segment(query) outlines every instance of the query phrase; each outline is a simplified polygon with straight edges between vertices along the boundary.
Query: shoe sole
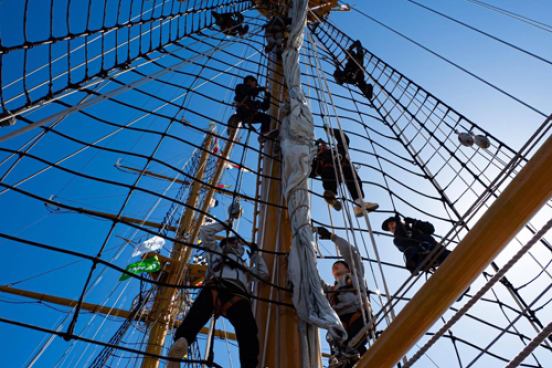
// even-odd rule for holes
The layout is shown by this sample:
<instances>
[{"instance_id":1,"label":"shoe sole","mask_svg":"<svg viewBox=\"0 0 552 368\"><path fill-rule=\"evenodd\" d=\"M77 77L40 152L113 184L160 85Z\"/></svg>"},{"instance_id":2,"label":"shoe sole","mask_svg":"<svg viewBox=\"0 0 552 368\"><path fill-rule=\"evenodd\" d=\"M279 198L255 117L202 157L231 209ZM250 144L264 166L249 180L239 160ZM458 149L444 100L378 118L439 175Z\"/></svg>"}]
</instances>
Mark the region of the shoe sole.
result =
<instances>
[{"instance_id":1,"label":"shoe sole","mask_svg":"<svg viewBox=\"0 0 552 368\"><path fill-rule=\"evenodd\" d=\"M337 211L341 211L342 207L341 202L335 198L335 194L334 193L329 191L325 191L323 195L324 199L326 203Z\"/></svg>"},{"instance_id":2,"label":"shoe sole","mask_svg":"<svg viewBox=\"0 0 552 368\"><path fill-rule=\"evenodd\" d=\"M367 212L371 212L376 210L380 206L377 204L370 206L365 206L366 213ZM354 208L355 216L358 217L362 217L364 214L361 208L360 207L356 207Z\"/></svg>"},{"instance_id":3,"label":"shoe sole","mask_svg":"<svg viewBox=\"0 0 552 368\"><path fill-rule=\"evenodd\" d=\"M188 345L186 344L178 344L178 340L171 348L168 355L171 358L182 359L186 354L188 349ZM181 366L181 362L170 361L167 366L167 368L180 368Z\"/></svg>"}]
</instances>

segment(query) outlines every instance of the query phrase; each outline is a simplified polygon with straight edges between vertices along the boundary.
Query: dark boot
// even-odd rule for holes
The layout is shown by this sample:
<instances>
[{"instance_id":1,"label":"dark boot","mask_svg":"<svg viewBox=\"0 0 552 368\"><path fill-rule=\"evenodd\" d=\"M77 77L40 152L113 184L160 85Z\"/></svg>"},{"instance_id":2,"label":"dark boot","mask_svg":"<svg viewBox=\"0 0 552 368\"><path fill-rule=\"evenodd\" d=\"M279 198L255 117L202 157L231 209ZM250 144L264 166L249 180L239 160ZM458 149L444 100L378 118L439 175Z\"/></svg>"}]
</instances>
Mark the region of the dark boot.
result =
<instances>
[{"instance_id":1,"label":"dark boot","mask_svg":"<svg viewBox=\"0 0 552 368\"><path fill-rule=\"evenodd\" d=\"M369 83L365 85L365 87L362 92L367 99L371 100L373 97L373 85Z\"/></svg>"},{"instance_id":2,"label":"dark boot","mask_svg":"<svg viewBox=\"0 0 552 368\"><path fill-rule=\"evenodd\" d=\"M341 71L338 67L334 73L334 78L337 84L342 86L345 81L345 79L342 71Z\"/></svg>"},{"instance_id":3,"label":"dark boot","mask_svg":"<svg viewBox=\"0 0 552 368\"><path fill-rule=\"evenodd\" d=\"M244 25L246 26L240 27L239 32L239 33L242 37L244 35L248 32L249 28L249 25Z\"/></svg>"}]
</instances>

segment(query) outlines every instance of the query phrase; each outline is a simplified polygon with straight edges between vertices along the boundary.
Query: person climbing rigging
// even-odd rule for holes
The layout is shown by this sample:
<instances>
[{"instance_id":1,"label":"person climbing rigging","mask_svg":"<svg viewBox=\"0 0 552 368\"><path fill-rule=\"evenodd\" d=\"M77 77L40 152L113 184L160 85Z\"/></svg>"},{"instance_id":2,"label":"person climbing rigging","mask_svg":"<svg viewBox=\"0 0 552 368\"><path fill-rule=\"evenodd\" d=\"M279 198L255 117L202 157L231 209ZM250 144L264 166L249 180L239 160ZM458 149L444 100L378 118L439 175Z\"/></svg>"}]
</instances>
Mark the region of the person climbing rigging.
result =
<instances>
[{"instance_id":1,"label":"person climbing rigging","mask_svg":"<svg viewBox=\"0 0 552 368\"><path fill-rule=\"evenodd\" d=\"M451 252L438 244L432 235L436 232L434 226L429 222L406 217L401 222L400 214L388 218L382 224L382 230L393 233L393 241L398 250L402 252L406 267L414 276L418 274L414 272L418 267L436 247L443 248L438 251L439 255L435 261L429 265L425 266L421 271L426 271L439 266L448 256Z\"/></svg>"},{"instance_id":2,"label":"person climbing rigging","mask_svg":"<svg viewBox=\"0 0 552 368\"><path fill-rule=\"evenodd\" d=\"M337 84L341 85L345 83L357 85L365 97L371 100L373 96L373 85L365 82L364 75L362 68L364 60L364 50L360 41L357 40L351 45L347 51L346 59L347 61L344 70L341 70L340 64L338 61L335 69L334 76Z\"/></svg>"},{"instance_id":3,"label":"person climbing rigging","mask_svg":"<svg viewBox=\"0 0 552 368\"><path fill-rule=\"evenodd\" d=\"M326 142L318 139L318 151L313 161L310 177L321 176L324 190L323 197L327 203L337 211L341 210L342 206L341 202L336 198L338 185L344 181L354 201L354 212L356 217L363 217L363 205L366 211L375 211L379 206L377 203L363 202L364 194L362 187L362 182L346 153L347 152L350 141L347 135L343 133L346 142L343 142L341 133L339 129L333 129L334 135L337 141L336 149L332 149ZM340 165L341 169L335 167L334 162ZM358 182L359 192L354 181ZM344 178L341 177L342 170Z\"/></svg>"},{"instance_id":4,"label":"person climbing rigging","mask_svg":"<svg viewBox=\"0 0 552 368\"><path fill-rule=\"evenodd\" d=\"M243 26L244 16L239 12L223 13L219 13L212 11L211 14L215 20L215 24L220 27L221 32L227 35L236 36L240 35L241 36L245 35L248 31L249 27L248 25Z\"/></svg>"},{"instance_id":5,"label":"person climbing rigging","mask_svg":"<svg viewBox=\"0 0 552 368\"><path fill-rule=\"evenodd\" d=\"M266 53L270 53L276 46L276 52L280 54L284 51L285 43L285 34L288 28L292 21L292 19L284 16L274 11L271 14L271 19L264 25L265 31L265 36L267 43L265 50Z\"/></svg>"},{"instance_id":6,"label":"person climbing rigging","mask_svg":"<svg viewBox=\"0 0 552 368\"><path fill-rule=\"evenodd\" d=\"M207 252L207 261L209 265L206 275L203 288L190 309L184 320L177 330L174 336L175 341L170 350L168 357L180 359L187 353L190 345L194 342L199 331L213 315L226 317L234 327L239 348L240 363L242 368L256 368L258 363L259 345L257 334L258 330L251 308L246 285L257 278L249 279L248 275L252 274L263 280L267 280L269 275L265 261L259 254L255 243L250 243L248 254L254 266L250 268L245 265L243 243L237 237L227 237L218 244L214 235L221 231L230 229L234 220L240 217L243 211L239 205L233 204L229 210L229 219L223 223L217 223L201 227L200 235L203 246L214 252ZM177 361L170 361L167 368L179 368L181 363Z\"/></svg>"},{"instance_id":7,"label":"person climbing rigging","mask_svg":"<svg viewBox=\"0 0 552 368\"><path fill-rule=\"evenodd\" d=\"M271 96L269 92L265 92L264 98L262 102L256 99L259 93L263 92L267 89L264 87L258 87L257 80L253 75L249 75L244 78L243 84L238 84L235 88L235 94L234 101L236 105L237 113L243 124L248 126L248 128L255 131L255 130L252 124L261 123L261 132L258 139L260 143L270 139L275 139L278 135L278 129L270 130L271 117L264 113L270 106Z\"/></svg>"},{"instance_id":8,"label":"person climbing rigging","mask_svg":"<svg viewBox=\"0 0 552 368\"><path fill-rule=\"evenodd\" d=\"M329 367L341 367L348 368L353 367L354 364L366 350L365 345L369 337L375 330L375 326L369 329L359 342L352 348L348 347L348 343L374 318L370 304L367 298L368 288L365 280L364 267L358 249L347 241L323 227L316 227L320 240L333 240L344 260L337 260L332 267L332 274L335 279L334 285L328 284L321 280L322 287L332 307L338 315L347 333L347 338L341 346L332 346L332 356Z\"/></svg>"}]
</instances>

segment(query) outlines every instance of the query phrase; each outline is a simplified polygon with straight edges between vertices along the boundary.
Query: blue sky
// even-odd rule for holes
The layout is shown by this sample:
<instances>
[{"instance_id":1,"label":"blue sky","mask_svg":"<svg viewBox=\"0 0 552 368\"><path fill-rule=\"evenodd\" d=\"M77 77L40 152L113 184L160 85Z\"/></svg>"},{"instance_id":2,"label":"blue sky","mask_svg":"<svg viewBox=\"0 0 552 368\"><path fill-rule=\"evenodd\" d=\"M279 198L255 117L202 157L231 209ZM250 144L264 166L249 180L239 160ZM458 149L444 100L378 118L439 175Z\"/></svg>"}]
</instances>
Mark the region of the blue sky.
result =
<instances>
[{"instance_id":1,"label":"blue sky","mask_svg":"<svg viewBox=\"0 0 552 368\"><path fill-rule=\"evenodd\" d=\"M476 123L515 149L519 149L542 122L544 118L353 11L332 14L331 21L354 39L359 38L367 49ZM366 1L355 5L359 9L546 113L550 113L552 66L527 56L422 9L405 0ZM108 238L111 222L75 213L50 213L41 202L13 192L0 194L0 208L4 208L0 232L94 255L105 241L107 250L103 258L121 267L134 261L129 257L132 251L119 236L142 241L147 235L119 225ZM552 60L551 33L542 31L461 0L445 2L424 0L424 4L548 59ZM125 131L101 142L102 146L119 149L122 153L88 150L64 162L64 167L80 172L132 185L137 177L112 167L119 158L131 166L143 168L146 160L123 153L140 152L149 156L160 138L156 134ZM21 189L82 207L117 212L129 190L92 182L58 170L50 170L21 186ZM139 118L132 126L162 132L168 125L169 117L183 118L204 129L210 120L187 111L184 115L175 107L161 107L162 103L141 93L127 92L118 99L150 111L159 108L166 117L143 116L134 109L111 102L103 102L86 111L115 123L125 124ZM0 240L0 244L12 261L0 278L0 284L5 285L74 262L77 258L44 251L14 242ZM24 289L49 293L71 298L80 295L91 264L85 261L18 285ZM181 168L194 150L190 144L200 144L203 138L202 132L175 124L170 133L189 142L186 146L171 138L165 140L150 170L172 176L175 172L162 163ZM118 284L118 271L108 270L93 274L98 282L85 301L127 308L140 288L136 280ZM63 313L44 306L5 303L28 301L1 295L0 314L6 318L50 328L57 327L68 308L59 308ZM12 351L4 356L5 367L23 367L35 348L42 345L45 334L3 324L1 340ZM89 117L76 114L60 125L59 132L90 142L116 130L113 126L98 123ZM0 4L0 31L4 46L20 43L22 39L21 24L22 6L20 2L5 1ZM53 162L78 149L81 145L51 134L30 152ZM542 1L488 1L494 5L546 22L552 5ZM184 102L182 97L176 103L221 121L227 119L233 111L195 95ZM48 2L31 1L28 37L39 40L47 22ZM107 341L119 325L110 321L104 326L84 315L79 318L78 330L85 330L85 335ZM156 201L156 196L137 192L131 197L125 216L143 217ZM36 366L52 367L70 344L57 337ZM85 360L77 362L82 353L88 360L99 352L98 348L79 343L60 366L85 366ZM3 59L3 80L5 84L17 78L22 69L21 52ZM5 181L10 185L27 176L44 165L25 158ZM147 91L166 98L176 98L183 90L152 81L145 86ZM184 68L191 76L175 73L162 79L176 85L189 86L200 69L197 65ZM233 70L239 77L221 76L213 79L225 86L233 86L242 75L259 71L255 63L244 63L244 70ZM383 260L400 264L401 256L393 247L389 239L379 237ZM233 96L220 88L207 85L197 91L231 102ZM246 214L238 229L244 237L250 238L252 206L244 203ZM139 186L160 193L167 188L167 182L145 177ZM390 209L387 199L378 189L365 185L368 200L380 200L383 208ZM252 54L252 47L232 46L228 60L234 63L240 56ZM36 48L29 60L29 69L42 65L45 59L44 49ZM405 271L392 271L389 276L391 289L398 287L408 276ZM314 200L314 211L319 221L328 219L327 209L320 199ZM28 117L37 120L60 110L59 106L49 106ZM34 134L29 134L4 143L0 147L18 148ZM170 205L166 200L152 214L152 220L161 221ZM253 174L245 173L243 191L250 194L253 190ZM330 282L329 261L320 260L321 277ZM226 172L224 184L236 186L237 170ZM230 200L220 198L221 205L212 212L219 218L224 218L224 209ZM216 361L223 360L226 348L223 342L217 345ZM450 351L430 353L442 365ZM248 150L246 165L255 168L257 156ZM138 69L148 74L158 71L160 67L145 65ZM370 215L377 226L387 213ZM139 77L126 73L118 79L128 82ZM527 262L518 272L533 271L534 264ZM78 14L85 2L73 2L73 11ZM82 27L84 11L71 27ZM237 148L232 157L237 162L241 157L241 149ZM364 170L362 179L379 181ZM533 298L538 289L525 291L528 298ZM83 95L66 98L75 104ZM211 66L226 68L222 63L213 60ZM1 134L20 127L20 122L14 128L2 128ZM191 58L192 52L180 52L183 58ZM490 320L501 318L481 311ZM545 262L550 256L544 252L539 254ZM72 62L76 63L84 57L81 52ZM170 189L167 196L176 196L176 189ZM161 63L174 63L174 59L161 59ZM466 358L474 353L465 347ZM356 148L362 144L360 140L353 139ZM195 50L206 50L207 46L196 46ZM64 48L54 48L54 52L63 53ZM0 175L5 173L5 164L0 167ZM214 77L216 73L208 70L205 74ZM117 86L108 85L104 91L111 90ZM331 254L332 244L324 244ZM65 25L56 23L62 33ZM431 205L430 211L443 211ZM248 16L256 17L257 13L249 11ZM256 146L256 136L249 141ZM4 94L11 97L13 89Z\"/></svg>"}]
</instances>

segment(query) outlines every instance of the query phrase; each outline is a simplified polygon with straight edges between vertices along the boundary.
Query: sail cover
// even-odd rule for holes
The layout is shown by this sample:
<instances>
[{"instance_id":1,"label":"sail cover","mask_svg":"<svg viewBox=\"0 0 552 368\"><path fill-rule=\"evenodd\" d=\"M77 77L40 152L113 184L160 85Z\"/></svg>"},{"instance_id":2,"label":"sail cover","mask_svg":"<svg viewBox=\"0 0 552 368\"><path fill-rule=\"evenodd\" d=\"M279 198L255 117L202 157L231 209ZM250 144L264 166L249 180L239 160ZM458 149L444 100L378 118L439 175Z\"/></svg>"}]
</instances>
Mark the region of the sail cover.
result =
<instances>
[{"instance_id":1,"label":"sail cover","mask_svg":"<svg viewBox=\"0 0 552 368\"><path fill-rule=\"evenodd\" d=\"M308 194L308 176L315 151L314 144L314 129L313 118L301 88L299 53L303 40L307 17L308 0L294 0L290 16L293 20L286 49L283 55L284 72L288 89L288 96L284 108L286 114L282 121L280 132L283 161L282 177L288 208L293 236L292 245L289 257L288 280L293 286L293 302L299 315L302 337L302 357L303 367L318 367L318 354L319 348L318 327L327 329L331 340L338 344L347 336L337 315L332 309L321 288L310 218L310 206Z\"/></svg>"}]
</instances>

